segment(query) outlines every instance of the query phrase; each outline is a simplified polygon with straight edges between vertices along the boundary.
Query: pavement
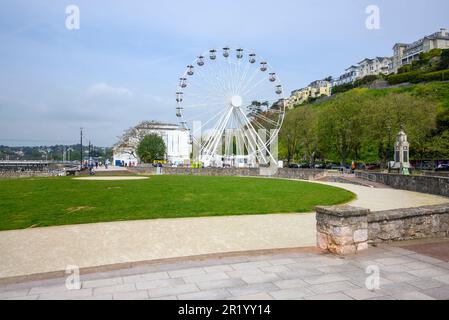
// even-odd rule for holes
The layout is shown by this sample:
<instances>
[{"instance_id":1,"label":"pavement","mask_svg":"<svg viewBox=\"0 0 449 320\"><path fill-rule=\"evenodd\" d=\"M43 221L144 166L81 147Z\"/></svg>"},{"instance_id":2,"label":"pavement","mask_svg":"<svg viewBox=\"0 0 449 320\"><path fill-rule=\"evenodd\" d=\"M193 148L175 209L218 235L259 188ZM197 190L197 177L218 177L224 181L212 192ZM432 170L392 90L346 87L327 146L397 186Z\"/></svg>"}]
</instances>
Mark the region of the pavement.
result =
<instances>
[{"instance_id":1,"label":"pavement","mask_svg":"<svg viewBox=\"0 0 449 320\"><path fill-rule=\"evenodd\" d=\"M240 256L214 257L143 265L106 272L98 272L82 275L79 281L72 282L71 274L65 277L6 285L0 285L0 299L61 300L70 299L103 300L153 299L158 300L274 300L436 300L449 300L449 263L407 249L390 246L383 246L369 249L361 254L344 258L327 254L312 252L303 249L286 251L281 250L274 252L257 255L245 254Z\"/></svg>"},{"instance_id":2,"label":"pavement","mask_svg":"<svg viewBox=\"0 0 449 320\"><path fill-rule=\"evenodd\" d=\"M136 262L221 253L316 246L316 222L314 213L308 214L278 214L217 217L144 220L62 226L0 232L0 279L40 274L64 271L69 264L83 268L131 263ZM353 191L358 197L351 205L369 208L373 211L445 203L449 199L441 197L399 190L370 188L354 185L334 183L325 183Z\"/></svg>"},{"instance_id":3,"label":"pavement","mask_svg":"<svg viewBox=\"0 0 449 320\"><path fill-rule=\"evenodd\" d=\"M358 198L349 204L352 206L366 208L372 211L380 211L404 208L410 208L431 205L435 205L447 203L449 202L449 198L434 195L388 188L372 188L358 185L342 183L320 182L315 182L338 187L355 193Z\"/></svg>"},{"instance_id":4,"label":"pavement","mask_svg":"<svg viewBox=\"0 0 449 320\"><path fill-rule=\"evenodd\" d=\"M91 180L98 181L111 181L130 180L144 180L149 179L149 177L133 176L90 176L86 177L72 178L75 180L84 180L88 181Z\"/></svg>"}]
</instances>

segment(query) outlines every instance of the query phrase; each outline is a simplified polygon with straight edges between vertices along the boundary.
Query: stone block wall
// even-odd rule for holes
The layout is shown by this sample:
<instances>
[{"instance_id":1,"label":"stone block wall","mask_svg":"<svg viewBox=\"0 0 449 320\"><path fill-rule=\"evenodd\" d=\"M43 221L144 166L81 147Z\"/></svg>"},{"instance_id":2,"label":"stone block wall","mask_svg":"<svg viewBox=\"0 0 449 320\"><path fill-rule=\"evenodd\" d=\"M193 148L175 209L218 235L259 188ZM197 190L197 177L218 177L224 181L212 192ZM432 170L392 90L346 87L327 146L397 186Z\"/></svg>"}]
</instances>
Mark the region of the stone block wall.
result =
<instances>
[{"instance_id":1,"label":"stone block wall","mask_svg":"<svg viewBox=\"0 0 449 320\"><path fill-rule=\"evenodd\" d=\"M64 172L56 171L0 171L0 179L9 179L22 178L43 177L52 177L59 176Z\"/></svg>"},{"instance_id":2,"label":"stone block wall","mask_svg":"<svg viewBox=\"0 0 449 320\"><path fill-rule=\"evenodd\" d=\"M271 170L262 170L258 168L198 168L200 169L193 168L171 167L162 167L162 174L173 175L192 175L215 176L251 176L255 177L268 175L275 178L297 179L304 180L313 180L324 175L326 171L322 170L300 169L295 169L283 168L279 169L273 174L267 173ZM149 166L141 166L135 167L128 168L129 171L142 174L156 174L156 168Z\"/></svg>"},{"instance_id":3,"label":"stone block wall","mask_svg":"<svg viewBox=\"0 0 449 320\"><path fill-rule=\"evenodd\" d=\"M369 209L358 208L347 206L335 206L333 207L316 207L317 231L317 244L321 249L326 250L332 253L345 255L346 254L352 254L368 248L368 217Z\"/></svg>"},{"instance_id":4,"label":"stone block wall","mask_svg":"<svg viewBox=\"0 0 449 320\"><path fill-rule=\"evenodd\" d=\"M449 237L449 204L444 205L430 206L415 208L401 209L377 212L374 212L368 215L369 231L369 238L371 243L377 243L389 241L395 241L408 240L432 237Z\"/></svg>"},{"instance_id":5,"label":"stone block wall","mask_svg":"<svg viewBox=\"0 0 449 320\"><path fill-rule=\"evenodd\" d=\"M449 177L433 176L425 176L411 175L409 176L397 174L377 173L358 171L356 173L356 177L370 181L380 183L399 189L424 193L439 195L449 197Z\"/></svg>"},{"instance_id":6,"label":"stone block wall","mask_svg":"<svg viewBox=\"0 0 449 320\"><path fill-rule=\"evenodd\" d=\"M428 238L445 237L449 237L449 202L448 204L415 208L400 209L377 212L370 212L370 210L361 208L355 208L348 206L316 207L317 231L317 246L332 253L341 254L352 254L368 248L368 243L377 243Z\"/></svg>"}]
</instances>

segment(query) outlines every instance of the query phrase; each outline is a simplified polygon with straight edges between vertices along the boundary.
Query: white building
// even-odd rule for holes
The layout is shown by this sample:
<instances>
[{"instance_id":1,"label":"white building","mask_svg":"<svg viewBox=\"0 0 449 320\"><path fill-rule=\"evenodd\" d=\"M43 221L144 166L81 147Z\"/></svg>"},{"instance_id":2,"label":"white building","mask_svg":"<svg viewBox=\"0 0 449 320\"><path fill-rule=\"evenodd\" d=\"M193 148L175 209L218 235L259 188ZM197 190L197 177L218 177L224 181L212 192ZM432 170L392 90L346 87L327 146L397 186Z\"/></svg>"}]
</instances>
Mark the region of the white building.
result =
<instances>
[{"instance_id":1,"label":"white building","mask_svg":"<svg viewBox=\"0 0 449 320\"><path fill-rule=\"evenodd\" d=\"M421 53L425 53L430 51L433 49L449 49L449 31L445 28L441 28L439 32L436 32L430 35L416 41L410 44L398 43L393 47L394 53L393 59L391 65L392 72L396 73L401 66L409 64L414 60L418 60Z\"/></svg>"},{"instance_id":2,"label":"white building","mask_svg":"<svg viewBox=\"0 0 449 320\"><path fill-rule=\"evenodd\" d=\"M358 66L353 65L345 70L345 73L341 75L341 76L334 80L333 85L334 86L338 86L350 83L352 83L356 80L360 78L360 67Z\"/></svg>"},{"instance_id":3,"label":"white building","mask_svg":"<svg viewBox=\"0 0 449 320\"><path fill-rule=\"evenodd\" d=\"M391 73L391 65L393 61L393 58L387 57L376 57L372 59L367 58L361 61L356 65L354 65L345 70L345 73L340 76L333 82L333 86L338 86L351 83L359 79L361 79L367 76L383 74L387 75Z\"/></svg>"},{"instance_id":4,"label":"white building","mask_svg":"<svg viewBox=\"0 0 449 320\"><path fill-rule=\"evenodd\" d=\"M130 165L134 165L140 162L136 153L136 149L139 143L146 135L155 133L161 136L166 146L166 162L173 164L181 164L189 160L191 151L190 136L188 131L175 124L171 124L152 121L144 121L136 126L125 131L113 148L113 164L117 164L122 162L129 166Z\"/></svg>"},{"instance_id":5,"label":"white building","mask_svg":"<svg viewBox=\"0 0 449 320\"><path fill-rule=\"evenodd\" d=\"M390 72L390 66L392 62L392 58L388 57L377 57L373 59L365 59L358 63L358 65L360 68L360 73L358 77L363 78L367 76L383 74L388 75Z\"/></svg>"}]
</instances>

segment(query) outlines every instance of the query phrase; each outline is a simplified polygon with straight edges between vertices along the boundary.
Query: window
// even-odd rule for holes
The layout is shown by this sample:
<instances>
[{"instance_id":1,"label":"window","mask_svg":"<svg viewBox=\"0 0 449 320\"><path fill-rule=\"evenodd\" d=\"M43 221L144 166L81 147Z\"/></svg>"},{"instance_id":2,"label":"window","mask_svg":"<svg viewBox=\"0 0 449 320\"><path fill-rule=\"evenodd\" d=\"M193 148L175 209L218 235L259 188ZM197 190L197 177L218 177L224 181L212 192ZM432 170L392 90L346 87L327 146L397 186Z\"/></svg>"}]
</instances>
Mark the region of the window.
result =
<instances>
[{"instance_id":1,"label":"window","mask_svg":"<svg viewBox=\"0 0 449 320\"><path fill-rule=\"evenodd\" d=\"M395 162L400 162L400 152L398 151L396 151L395 156Z\"/></svg>"},{"instance_id":2,"label":"window","mask_svg":"<svg viewBox=\"0 0 449 320\"><path fill-rule=\"evenodd\" d=\"M405 149L405 151L403 151L403 159L405 160L403 160L406 164L408 161L408 153Z\"/></svg>"}]
</instances>

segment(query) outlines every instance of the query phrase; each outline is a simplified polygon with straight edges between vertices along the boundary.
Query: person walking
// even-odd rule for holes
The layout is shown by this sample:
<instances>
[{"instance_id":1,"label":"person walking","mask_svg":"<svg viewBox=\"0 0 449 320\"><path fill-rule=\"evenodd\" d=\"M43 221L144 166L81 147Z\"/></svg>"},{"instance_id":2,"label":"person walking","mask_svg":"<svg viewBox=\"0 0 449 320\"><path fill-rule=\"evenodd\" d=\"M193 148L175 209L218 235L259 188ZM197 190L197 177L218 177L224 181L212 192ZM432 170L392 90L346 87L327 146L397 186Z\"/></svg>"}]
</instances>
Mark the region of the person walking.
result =
<instances>
[{"instance_id":1,"label":"person walking","mask_svg":"<svg viewBox=\"0 0 449 320\"><path fill-rule=\"evenodd\" d=\"M93 171L94 165L94 163L92 159L89 159L88 165L89 171L89 175L93 175L94 173L94 169Z\"/></svg>"},{"instance_id":2,"label":"person walking","mask_svg":"<svg viewBox=\"0 0 449 320\"><path fill-rule=\"evenodd\" d=\"M109 159L106 159L104 163L106 171L108 169L109 163Z\"/></svg>"}]
</instances>

